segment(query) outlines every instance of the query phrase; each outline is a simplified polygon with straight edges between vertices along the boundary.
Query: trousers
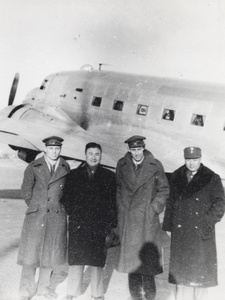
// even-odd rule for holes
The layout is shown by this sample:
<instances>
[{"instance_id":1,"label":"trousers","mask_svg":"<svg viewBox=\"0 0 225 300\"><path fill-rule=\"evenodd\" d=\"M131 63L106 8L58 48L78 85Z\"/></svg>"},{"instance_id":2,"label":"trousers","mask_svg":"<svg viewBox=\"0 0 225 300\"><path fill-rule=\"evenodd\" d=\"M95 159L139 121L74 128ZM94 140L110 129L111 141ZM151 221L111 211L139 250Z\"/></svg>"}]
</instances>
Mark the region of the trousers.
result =
<instances>
[{"instance_id":1,"label":"trousers","mask_svg":"<svg viewBox=\"0 0 225 300\"><path fill-rule=\"evenodd\" d=\"M53 269L51 268L42 268L44 267L39 268L39 274L38 279L36 284L36 278L37 268L29 266L23 266L21 276L20 282L19 291L20 296L29 297L31 297L36 294L43 295L43 294L54 293L56 288L59 284L65 280L68 275L68 267L67 265L64 265L60 266L56 266L58 267Z\"/></svg>"},{"instance_id":2,"label":"trousers","mask_svg":"<svg viewBox=\"0 0 225 300\"><path fill-rule=\"evenodd\" d=\"M67 293L69 295L74 296L78 296L82 294L82 287L84 271L84 265L72 265L74 266L69 266L68 278ZM104 294L103 273L103 267L87 266L90 268L91 278L91 293L93 297L99 297L103 295Z\"/></svg>"},{"instance_id":3,"label":"trousers","mask_svg":"<svg viewBox=\"0 0 225 300\"><path fill-rule=\"evenodd\" d=\"M156 292L156 288L154 275L144 275L137 273L129 273L128 276L128 280L130 293L132 298L132 300L142 300L143 294L145 295L146 300L151 300L155 299Z\"/></svg>"},{"instance_id":4,"label":"trousers","mask_svg":"<svg viewBox=\"0 0 225 300\"><path fill-rule=\"evenodd\" d=\"M195 287L184 286L180 285L176 285L175 299L178 300L207 300L208 289L207 288Z\"/></svg>"}]
</instances>

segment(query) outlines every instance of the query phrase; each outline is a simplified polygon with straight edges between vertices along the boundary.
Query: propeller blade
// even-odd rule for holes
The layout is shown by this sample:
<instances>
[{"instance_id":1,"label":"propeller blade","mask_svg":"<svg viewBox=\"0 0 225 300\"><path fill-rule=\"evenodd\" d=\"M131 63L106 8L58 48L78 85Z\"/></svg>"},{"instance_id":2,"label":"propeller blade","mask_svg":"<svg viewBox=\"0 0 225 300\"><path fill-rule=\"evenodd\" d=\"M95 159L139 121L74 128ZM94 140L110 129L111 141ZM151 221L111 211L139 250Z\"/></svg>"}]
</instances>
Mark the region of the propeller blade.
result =
<instances>
[{"instance_id":1,"label":"propeller blade","mask_svg":"<svg viewBox=\"0 0 225 300\"><path fill-rule=\"evenodd\" d=\"M19 73L16 73L14 78L10 92L8 103L9 106L13 104L15 97L16 93L19 80Z\"/></svg>"}]
</instances>

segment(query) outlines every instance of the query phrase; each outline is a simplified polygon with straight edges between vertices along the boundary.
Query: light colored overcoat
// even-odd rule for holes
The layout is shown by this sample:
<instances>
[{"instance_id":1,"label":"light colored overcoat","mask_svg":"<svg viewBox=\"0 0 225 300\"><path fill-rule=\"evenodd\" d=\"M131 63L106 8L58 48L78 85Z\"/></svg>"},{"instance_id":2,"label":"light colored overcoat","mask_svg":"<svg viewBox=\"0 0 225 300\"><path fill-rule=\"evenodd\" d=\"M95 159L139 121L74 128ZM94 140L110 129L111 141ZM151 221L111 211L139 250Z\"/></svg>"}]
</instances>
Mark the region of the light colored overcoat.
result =
<instances>
[{"instance_id":1,"label":"light colored overcoat","mask_svg":"<svg viewBox=\"0 0 225 300\"><path fill-rule=\"evenodd\" d=\"M69 166L65 160L61 158L58 166L52 177L51 176L44 157L42 157L29 164L25 171L21 190L23 198L28 206L22 230L18 256L18 264L36 267L53 267L66 263L67 239L67 218L65 209L60 201L63 193L65 178L69 171Z\"/></svg>"},{"instance_id":2,"label":"light colored overcoat","mask_svg":"<svg viewBox=\"0 0 225 300\"><path fill-rule=\"evenodd\" d=\"M162 272L161 257L161 248L160 237L161 231L159 215L164 209L169 192L169 185L161 163L153 157L153 155L148 150L144 150L144 160L139 170L135 172L133 161L129 152L118 162L116 171L117 185L118 222L121 244L119 262L117 270L124 273L136 272L148 275L154 275Z\"/></svg>"}]
</instances>

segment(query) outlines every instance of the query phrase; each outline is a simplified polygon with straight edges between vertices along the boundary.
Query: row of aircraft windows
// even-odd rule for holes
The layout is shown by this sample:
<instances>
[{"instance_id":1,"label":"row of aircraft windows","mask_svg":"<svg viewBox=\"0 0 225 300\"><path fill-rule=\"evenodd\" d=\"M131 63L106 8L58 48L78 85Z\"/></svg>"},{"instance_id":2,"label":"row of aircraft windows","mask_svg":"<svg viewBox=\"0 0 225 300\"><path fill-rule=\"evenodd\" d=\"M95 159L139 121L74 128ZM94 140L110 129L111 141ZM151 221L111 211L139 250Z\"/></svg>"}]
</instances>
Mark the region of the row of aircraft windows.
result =
<instances>
[{"instance_id":1,"label":"row of aircraft windows","mask_svg":"<svg viewBox=\"0 0 225 300\"><path fill-rule=\"evenodd\" d=\"M191 123L192 125L204 127L205 123L205 116L203 115L197 114L193 114L191 119ZM174 121L175 117L175 110L165 108L162 115L162 119L170 121ZM138 104L136 112L137 115L147 116L149 106L145 105ZM124 105L124 101L119 100L115 100L113 104L113 110L122 111ZM101 97L96 97L94 96L92 100L92 105L98 107L102 106L101 105L102 99ZM40 88L40 89L44 90L46 87L48 80L45 79ZM83 88L76 88L75 91L78 92L83 92ZM225 126L224 129L222 130L225 130Z\"/></svg>"},{"instance_id":2,"label":"row of aircraft windows","mask_svg":"<svg viewBox=\"0 0 225 300\"><path fill-rule=\"evenodd\" d=\"M191 123L192 125L201 126L203 127L205 122L205 115L193 114L192 116ZM174 121L175 117L175 110L169 109L164 109L162 116L162 119L170 121ZM138 104L136 112L137 115L147 116L149 106L145 105ZM115 100L113 104L113 110L122 111L124 105L124 101L119 100ZM92 100L92 104L93 106L100 107L102 102L102 97L96 97L94 96ZM48 82L48 81L49 80L45 79L42 84L40 88L41 90L45 89ZM78 92L82 93L84 89L80 88L76 88L75 91ZM62 97L66 97L66 93L65 95L61 95ZM224 129L225 131L225 126Z\"/></svg>"},{"instance_id":3,"label":"row of aircraft windows","mask_svg":"<svg viewBox=\"0 0 225 300\"><path fill-rule=\"evenodd\" d=\"M197 126L201 126L203 127L205 123L205 115L193 114L191 120L191 124ZM175 117L175 110L165 108L163 111L162 118L162 119L170 121L174 121ZM138 104L136 114L138 115L147 116L149 107L146 105L144 105ZM120 100L115 100L113 104L113 110L121 111L123 110L124 102ZM101 97L93 97L92 101L92 105L98 107L102 106L101 105L102 99Z\"/></svg>"}]
</instances>

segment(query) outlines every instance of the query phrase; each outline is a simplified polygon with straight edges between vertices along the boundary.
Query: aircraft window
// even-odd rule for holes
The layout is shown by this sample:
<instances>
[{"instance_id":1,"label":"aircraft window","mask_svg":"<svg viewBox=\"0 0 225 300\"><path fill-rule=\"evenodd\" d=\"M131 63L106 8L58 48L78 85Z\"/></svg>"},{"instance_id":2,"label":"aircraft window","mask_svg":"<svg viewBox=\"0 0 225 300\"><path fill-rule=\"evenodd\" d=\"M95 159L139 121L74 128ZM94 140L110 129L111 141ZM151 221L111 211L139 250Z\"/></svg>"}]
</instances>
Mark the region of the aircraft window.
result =
<instances>
[{"instance_id":1,"label":"aircraft window","mask_svg":"<svg viewBox=\"0 0 225 300\"><path fill-rule=\"evenodd\" d=\"M84 91L83 90L82 88L76 88L75 91L80 92Z\"/></svg>"},{"instance_id":2,"label":"aircraft window","mask_svg":"<svg viewBox=\"0 0 225 300\"><path fill-rule=\"evenodd\" d=\"M44 90L46 87L48 80L45 79L41 85L40 88L40 90Z\"/></svg>"},{"instance_id":3,"label":"aircraft window","mask_svg":"<svg viewBox=\"0 0 225 300\"><path fill-rule=\"evenodd\" d=\"M101 97L96 97L94 96L92 101L92 105L98 107L100 107L102 99Z\"/></svg>"},{"instance_id":4,"label":"aircraft window","mask_svg":"<svg viewBox=\"0 0 225 300\"><path fill-rule=\"evenodd\" d=\"M205 116L196 114L193 114L192 117L191 123L192 125L201 126L203 127L204 126Z\"/></svg>"},{"instance_id":5,"label":"aircraft window","mask_svg":"<svg viewBox=\"0 0 225 300\"><path fill-rule=\"evenodd\" d=\"M170 109L164 109L162 117L162 119L167 120L173 121L175 116L175 111Z\"/></svg>"},{"instance_id":6,"label":"aircraft window","mask_svg":"<svg viewBox=\"0 0 225 300\"><path fill-rule=\"evenodd\" d=\"M144 105L138 105L136 114L140 115L147 116L148 110L148 106Z\"/></svg>"},{"instance_id":7,"label":"aircraft window","mask_svg":"<svg viewBox=\"0 0 225 300\"><path fill-rule=\"evenodd\" d=\"M118 111L122 111L123 109L124 102L123 101L115 100L113 105L113 109Z\"/></svg>"}]
</instances>

